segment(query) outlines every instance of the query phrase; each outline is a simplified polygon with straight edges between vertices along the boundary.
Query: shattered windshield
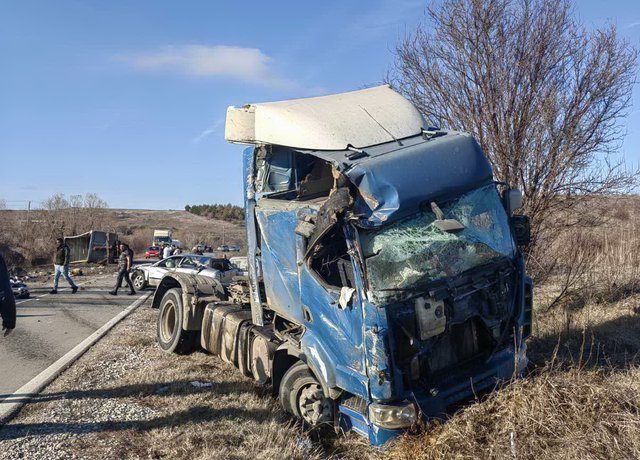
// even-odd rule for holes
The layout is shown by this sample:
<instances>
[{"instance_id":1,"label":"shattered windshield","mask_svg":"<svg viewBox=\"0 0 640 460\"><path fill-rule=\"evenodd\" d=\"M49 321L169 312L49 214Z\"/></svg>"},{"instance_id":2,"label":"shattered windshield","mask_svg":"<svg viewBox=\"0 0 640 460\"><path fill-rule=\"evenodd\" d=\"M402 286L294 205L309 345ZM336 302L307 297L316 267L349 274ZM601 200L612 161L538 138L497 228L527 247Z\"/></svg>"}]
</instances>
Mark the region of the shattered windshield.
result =
<instances>
[{"instance_id":1,"label":"shattered windshield","mask_svg":"<svg viewBox=\"0 0 640 460\"><path fill-rule=\"evenodd\" d=\"M452 201L437 204L442 211L445 219L455 219L465 227L461 230L446 232L439 227L435 212L429 209L376 230L361 232L361 241L370 285L373 290L385 290L406 289L431 281L460 274L472 268L503 257L512 257L515 253L515 244L511 235L508 219L494 184L490 184L471 191Z\"/></svg>"}]
</instances>

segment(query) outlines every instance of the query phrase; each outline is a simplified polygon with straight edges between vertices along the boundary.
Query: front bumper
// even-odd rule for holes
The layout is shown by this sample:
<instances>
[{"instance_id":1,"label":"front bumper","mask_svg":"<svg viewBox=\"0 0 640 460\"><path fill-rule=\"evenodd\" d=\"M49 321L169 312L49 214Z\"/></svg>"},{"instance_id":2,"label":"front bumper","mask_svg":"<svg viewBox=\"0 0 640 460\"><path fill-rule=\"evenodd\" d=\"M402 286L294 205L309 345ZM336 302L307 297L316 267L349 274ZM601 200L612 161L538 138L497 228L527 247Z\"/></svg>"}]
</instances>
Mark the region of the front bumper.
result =
<instances>
[{"instance_id":1,"label":"front bumper","mask_svg":"<svg viewBox=\"0 0 640 460\"><path fill-rule=\"evenodd\" d=\"M465 401L480 393L492 390L499 382L522 376L527 365L526 350L525 344L516 355L512 346L494 354L488 361L482 363L481 370L478 365L472 369L455 374L438 382L437 386L425 390L408 392L403 399L415 402L419 410L419 415L424 419L445 417L452 407ZM340 425L343 431L353 430L369 439L371 444L378 446L403 433L406 429L391 429L383 428L372 423L367 415L369 404L362 400L361 408L351 404L343 404L339 405Z\"/></svg>"}]
</instances>

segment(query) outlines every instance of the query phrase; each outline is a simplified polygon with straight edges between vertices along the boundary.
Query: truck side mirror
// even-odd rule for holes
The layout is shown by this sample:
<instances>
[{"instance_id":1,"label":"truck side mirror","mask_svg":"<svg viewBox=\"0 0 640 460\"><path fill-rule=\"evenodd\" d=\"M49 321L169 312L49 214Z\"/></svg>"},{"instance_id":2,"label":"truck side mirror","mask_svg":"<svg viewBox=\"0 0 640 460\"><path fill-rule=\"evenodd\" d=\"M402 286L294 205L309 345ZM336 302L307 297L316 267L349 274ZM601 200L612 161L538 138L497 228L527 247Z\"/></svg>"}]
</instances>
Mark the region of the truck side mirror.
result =
<instances>
[{"instance_id":1,"label":"truck side mirror","mask_svg":"<svg viewBox=\"0 0 640 460\"><path fill-rule=\"evenodd\" d=\"M508 189L504 194L504 204L507 212L510 216L515 210L522 208L523 204L523 195L521 191L517 189Z\"/></svg>"},{"instance_id":2,"label":"truck side mirror","mask_svg":"<svg viewBox=\"0 0 640 460\"><path fill-rule=\"evenodd\" d=\"M523 215L511 216L511 221L515 239L518 246L525 246L529 245L531 239L530 226L530 221L528 216Z\"/></svg>"}]
</instances>

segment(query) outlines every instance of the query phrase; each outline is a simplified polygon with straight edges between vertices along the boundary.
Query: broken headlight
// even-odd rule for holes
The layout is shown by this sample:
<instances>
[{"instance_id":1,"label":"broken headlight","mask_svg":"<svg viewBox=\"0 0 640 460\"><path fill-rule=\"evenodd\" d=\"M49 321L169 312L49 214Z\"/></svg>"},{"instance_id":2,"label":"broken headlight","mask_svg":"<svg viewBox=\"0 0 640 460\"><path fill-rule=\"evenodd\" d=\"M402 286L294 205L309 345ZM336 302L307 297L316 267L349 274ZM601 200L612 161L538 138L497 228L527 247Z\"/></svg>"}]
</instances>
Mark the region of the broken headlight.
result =
<instances>
[{"instance_id":1,"label":"broken headlight","mask_svg":"<svg viewBox=\"0 0 640 460\"><path fill-rule=\"evenodd\" d=\"M369 418L370 422L382 428L393 429L406 428L411 426L417 419L417 411L415 405L410 402L405 401L397 404L382 404L372 403L369 407Z\"/></svg>"}]
</instances>

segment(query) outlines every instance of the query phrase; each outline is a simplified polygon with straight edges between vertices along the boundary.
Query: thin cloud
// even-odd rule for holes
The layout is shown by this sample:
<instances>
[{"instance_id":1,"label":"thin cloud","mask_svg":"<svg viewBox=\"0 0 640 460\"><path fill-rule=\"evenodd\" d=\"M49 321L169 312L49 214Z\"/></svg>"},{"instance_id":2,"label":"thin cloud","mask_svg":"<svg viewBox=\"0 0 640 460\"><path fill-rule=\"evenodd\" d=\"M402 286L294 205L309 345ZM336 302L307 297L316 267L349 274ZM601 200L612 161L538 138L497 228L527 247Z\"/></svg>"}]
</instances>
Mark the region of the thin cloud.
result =
<instances>
[{"instance_id":1,"label":"thin cloud","mask_svg":"<svg viewBox=\"0 0 640 460\"><path fill-rule=\"evenodd\" d=\"M218 45L214 46L191 45L167 46L153 52L123 56L118 58L128 63L138 70L156 72L168 72L198 77L230 77L254 84L279 89L298 89L299 85L294 82L279 75L273 69L273 59L264 53L260 49Z\"/></svg>"},{"instance_id":2,"label":"thin cloud","mask_svg":"<svg viewBox=\"0 0 640 460\"><path fill-rule=\"evenodd\" d=\"M635 21L637 22L633 22L627 25L625 28L628 29L634 28L640 26L640 21Z\"/></svg>"},{"instance_id":3,"label":"thin cloud","mask_svg":"<svg viewBox=\"0 0 640 460\"><path fill-rule=\"evenodd\" d=\"M224 122L223 118L217 120L210 126L204 130L196 136L191 140L192 143L197 144L219 131L222 126Z\"/></svg>"}]
</instances>

